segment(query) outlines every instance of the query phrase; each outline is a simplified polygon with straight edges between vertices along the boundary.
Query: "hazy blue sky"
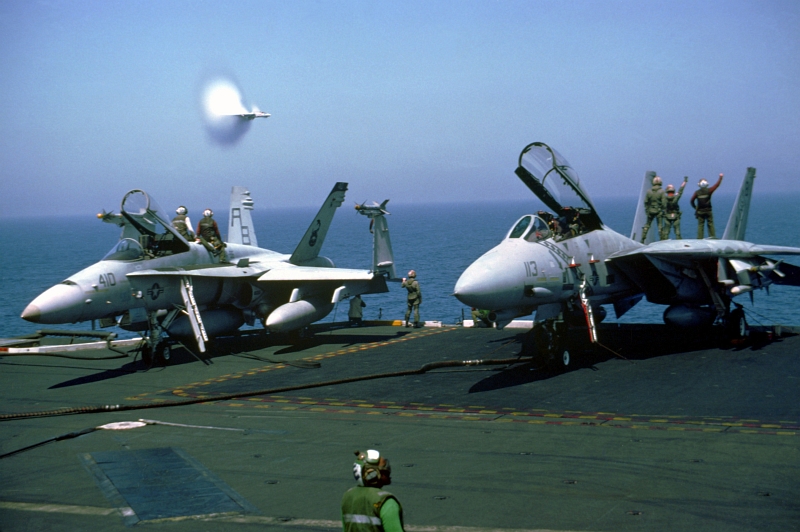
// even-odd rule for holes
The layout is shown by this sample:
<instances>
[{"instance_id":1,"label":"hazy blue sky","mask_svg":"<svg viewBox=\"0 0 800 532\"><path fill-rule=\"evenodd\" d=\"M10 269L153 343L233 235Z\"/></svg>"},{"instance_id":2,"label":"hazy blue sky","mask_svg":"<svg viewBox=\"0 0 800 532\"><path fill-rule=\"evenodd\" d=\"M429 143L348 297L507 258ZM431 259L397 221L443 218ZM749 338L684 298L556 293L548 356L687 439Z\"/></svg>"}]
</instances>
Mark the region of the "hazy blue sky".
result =
<instances>
[{"instance_id":1,"label":"hazy blue sky","mask_svg":"<svg viewBox=\"0 0 800 532\"><path fill-rule=\"evenodd\" d=\"M148 190L169 212L184 202L196 220L204 207L225 208L232 184L249 186L258 207L317 205L338 179L351 183L347 202L391 198L394 203L523 198L529 194L513 173L520 150L529 142L546 141L571 161L591 195L637 194L644 171L655 168L669 184L689 174L692 186L723 171L730 179L723 186L733 194L748 166L758 167L757 191L800 190L800 1L783 1L405 1L58 1L4 0L0 12L0 215L82 213L118 208L122 194L133 187ZM225 148L212 144L203 126L197 97L202 78L212 72L230 73L243 89L246 101L273 115L256 121L237 145Z\"/></svg>"}]
</instances>

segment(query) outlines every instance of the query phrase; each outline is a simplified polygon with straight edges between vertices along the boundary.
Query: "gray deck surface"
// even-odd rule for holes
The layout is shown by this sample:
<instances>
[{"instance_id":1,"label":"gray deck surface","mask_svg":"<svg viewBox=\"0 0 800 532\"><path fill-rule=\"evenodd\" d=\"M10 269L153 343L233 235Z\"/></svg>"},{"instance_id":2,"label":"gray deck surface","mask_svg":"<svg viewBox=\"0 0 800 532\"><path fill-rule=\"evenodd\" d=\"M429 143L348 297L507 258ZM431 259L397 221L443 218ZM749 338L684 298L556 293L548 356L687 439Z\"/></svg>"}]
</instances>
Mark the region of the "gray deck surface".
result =
<instances>
[{"instance_id":1,"label":"gray deck surface","mask_svg":"<svg viewBox=\"0 0 800 532\"><path fill-rule=\"evenodd\" d=\"M138 410L0 420L0 455L53 438L112 422L146 419L159 422L124 431L100 430L42 445L0 460L0 530L125 530L133 527L166 530L340 530L339 502L352 482L353 451L376 447L392 461L393 483L389 488L402 502L407 530L797 530L800 522L800 336L787 335L770 341L757 333L747 345L729 346L714 338L679 337L659 325L602 326L599 340L609 349L577 350L579 366L563 374L533 364L463 367L181 406L152 407L193 398L209 398L414 369L434 361L512 358L520 353L519 330L464 329L455 327L413 329L385 326L321 329L310 339L252 334L217 341L203 361L176 347L167 366L146 367L138 358L83 360L37 356L0 356L0 414L34 413L65 408L121 404L149 407ZM93 474L85 456L109 459L117 468L127 452L134 460L165 455L172 462L142 465L140 481L130 467L117 487L112 474ZM90 351L77 356L96 357L115 355L111 351ZM187 480L177 481L170 468L181 469Z\"/></svg>"}]
</instances>

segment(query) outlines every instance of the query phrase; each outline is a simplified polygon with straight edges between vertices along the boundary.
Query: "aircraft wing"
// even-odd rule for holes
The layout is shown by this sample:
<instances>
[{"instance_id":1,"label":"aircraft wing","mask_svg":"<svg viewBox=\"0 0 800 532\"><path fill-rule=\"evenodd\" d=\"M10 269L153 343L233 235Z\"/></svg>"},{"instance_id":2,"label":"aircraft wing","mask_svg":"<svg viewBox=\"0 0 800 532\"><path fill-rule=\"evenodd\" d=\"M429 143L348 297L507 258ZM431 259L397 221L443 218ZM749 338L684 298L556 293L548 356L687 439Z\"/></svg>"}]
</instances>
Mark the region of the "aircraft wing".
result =
<instances>
[{"instance_id":1,"label":"aircraft wing","mask_svg":"<svg viewBox=\"0 0 800 532\"><path fill-rule=\"evenodd\" d=\"M608 258L613 262L622 258L639 255L682 260L716 259L721 258L731 259L740 258L753 258L760 255L800 255L800 248L784 246L764 245L735 240L668 240L656 242L640 248L615 253Z\"/></svg>"},{"instance_id":2,"label":"aircraft wing","mask_svg":"<svg viewBox=\"0 0 800 532\"><path fill-rule=\"evenodd\" d=\"M298 282L333 281L368 281L374 278L376 274L363 270L336 268L314 267L299 267L295 268L278 268L270 270L266 272L257 279L261 282L274 282L285 281Z\"/></svg>"},{"instance_id":3,"label":"aircraft wing","mask_svg":"<svg viewBox=\"0 0 800 532\"><path fill-rule=\"evenodd\" d=\"M607 263L622 272L636 284L651 302L660 304L685 303L710 304L709 295L713 287L724 287L731 297L773 284L800 286L800 267L780 261L771 260L763 255L800 255L800 248L783 246L762 245L732 240L667 240L653 243L643 247L613 254L606 259Z\"/></svg>"},{"instance_id":4,"label":"aircraft wing","mask_svg":"<svg viewBox=\"0 0 800 532\"><path fill-rule=\"evenodd\" d=\"M250 263L243 267L233 264L208 264L193 266L153 269L127 273L128 278L133 280L156 277L180 277L184 276L193 277L218 278L232 278L241 279L257 277L267 270L267 266L256 263Z\"/></svg>"}]
</instances>

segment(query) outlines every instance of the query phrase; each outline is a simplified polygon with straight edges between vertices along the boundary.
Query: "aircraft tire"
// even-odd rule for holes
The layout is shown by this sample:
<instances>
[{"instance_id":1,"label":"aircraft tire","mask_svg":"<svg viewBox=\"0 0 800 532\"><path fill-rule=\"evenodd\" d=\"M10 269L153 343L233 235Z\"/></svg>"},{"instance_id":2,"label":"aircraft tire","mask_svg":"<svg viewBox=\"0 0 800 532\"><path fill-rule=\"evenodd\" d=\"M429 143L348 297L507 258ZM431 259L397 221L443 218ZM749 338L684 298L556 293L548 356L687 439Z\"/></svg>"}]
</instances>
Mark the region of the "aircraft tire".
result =
<instances>
[{"instance_id":1,"label":"aircraft tire","mask_svg":"<svg viewBox=\"0 0 800 532\"><path fill-rule=\"evenodd\" d=\"M735 308L729 315L727 320L728 332L729 337L734 340L738 340L747 337L748 327L744 311L740 308Z\"/></svg>"},{"instance_id":2,"label":"aircraft tire","mask_svg":"<svg viewBox=\"0 0 800 532\"><path fill-rule=\"evenodd\" d=\"M554 361L557 368L563 371L569 369L571 361L571 355L569 349L565 348L560 349L561 353L555 357Z\"/></svg>"}]
</instances>

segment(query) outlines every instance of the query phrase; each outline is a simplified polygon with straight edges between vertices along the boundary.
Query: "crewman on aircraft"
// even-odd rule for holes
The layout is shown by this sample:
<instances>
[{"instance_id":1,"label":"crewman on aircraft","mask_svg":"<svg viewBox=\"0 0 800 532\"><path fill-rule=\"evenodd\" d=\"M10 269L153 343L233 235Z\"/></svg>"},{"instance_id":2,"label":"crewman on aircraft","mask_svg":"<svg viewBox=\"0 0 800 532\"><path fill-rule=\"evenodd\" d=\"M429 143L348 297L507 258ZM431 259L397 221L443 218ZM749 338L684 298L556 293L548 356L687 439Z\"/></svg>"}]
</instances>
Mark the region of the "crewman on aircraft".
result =
<instances>
[{"instance_id":1,"label":"crewman on aircraft","mask_svg":"<svg viewBox=\"0 0 800 532\"><path fill-rule=\"evenodd\" d=\"M192 224L187 214L187 210L185 206L180 206L176 211L176 215L172 220L171 224L187 241L191 241L195 239L194 235L192 232Z\"/></svg>"},{"instance_id":2,"label":"crewman on aircraft","mask_svg":"<svg viewBox=\"0 0 800 532\"><path fill-rule=\"evenodd\" d=\"M676 239L681 239L680 221L681 213L679 205L679 201L683 193L686 184L689 176L685 176L683 183L680 186L676 196L675 187L671 184L667 185L666 190L666 204L663 229L661 237L662 240L669 239L670 233L673 228L675 233Z\"/></svg>"},{"instance_id":3,"label":"crewman on aircraft","mask_svg":"<svg viewBox=\"0 0 800 532\"><path fill-rule=\"evenodd\" d=\"M207 208L203 213L204 216L199 223L196 232L198 242L202 243L205 248L213 255L219 257L219 262L227 262L225 250L225 244L222 239L217 223L213 218L213 211Z\"/></svg>"},{"instance_id":4,"label":"crewman on aircraft","mask_svg":"<svg viewBox=\"0 0 800 532\"><path fill-rule=\"evenodd\" d=\"M395 532L404 532L402 508L395 495L381 488L391 483L391 467L388 460L383 457L377 450L369 450L365 452L355 451L357 459L353 466L353 475L358 485L350 489L344 494L341 505L342 520L344 532L378 531Z\"/></svg>"},{"instance_id":5,"label":"crewman on aircraft","mask_svg":"<svg viewBox=\"0 0 800 532\"><path fill-rule=\"evenodd\" d=\"M706 222L708 226L709 237L715 238L715 232L711 199L712 194L716 190L723 180L724 174L720 172L718 180L713 186L709 187L709 182L702 178L698 184L700 188L694 193L690 201L691 206L695 209L695 215L698 221L698 225L697 238L700 239L704 238L704 229Z\"/></svg>"},{"instance_id":6,"label":"crewman on aircraft","mask_svg":"<svg viewBox=\"0 0 800 532\"><path fill-rule=\"evenodd\" d=\"M656 175L653 179L651 189L646 192L644 203L645 212L647 219L643 229L641 242L644 243L654 218L657 222L656 239L660 239L663 229L663 222L666 205L666 196L662 188L662 178Z\"/></svg>"}]
</instances>

